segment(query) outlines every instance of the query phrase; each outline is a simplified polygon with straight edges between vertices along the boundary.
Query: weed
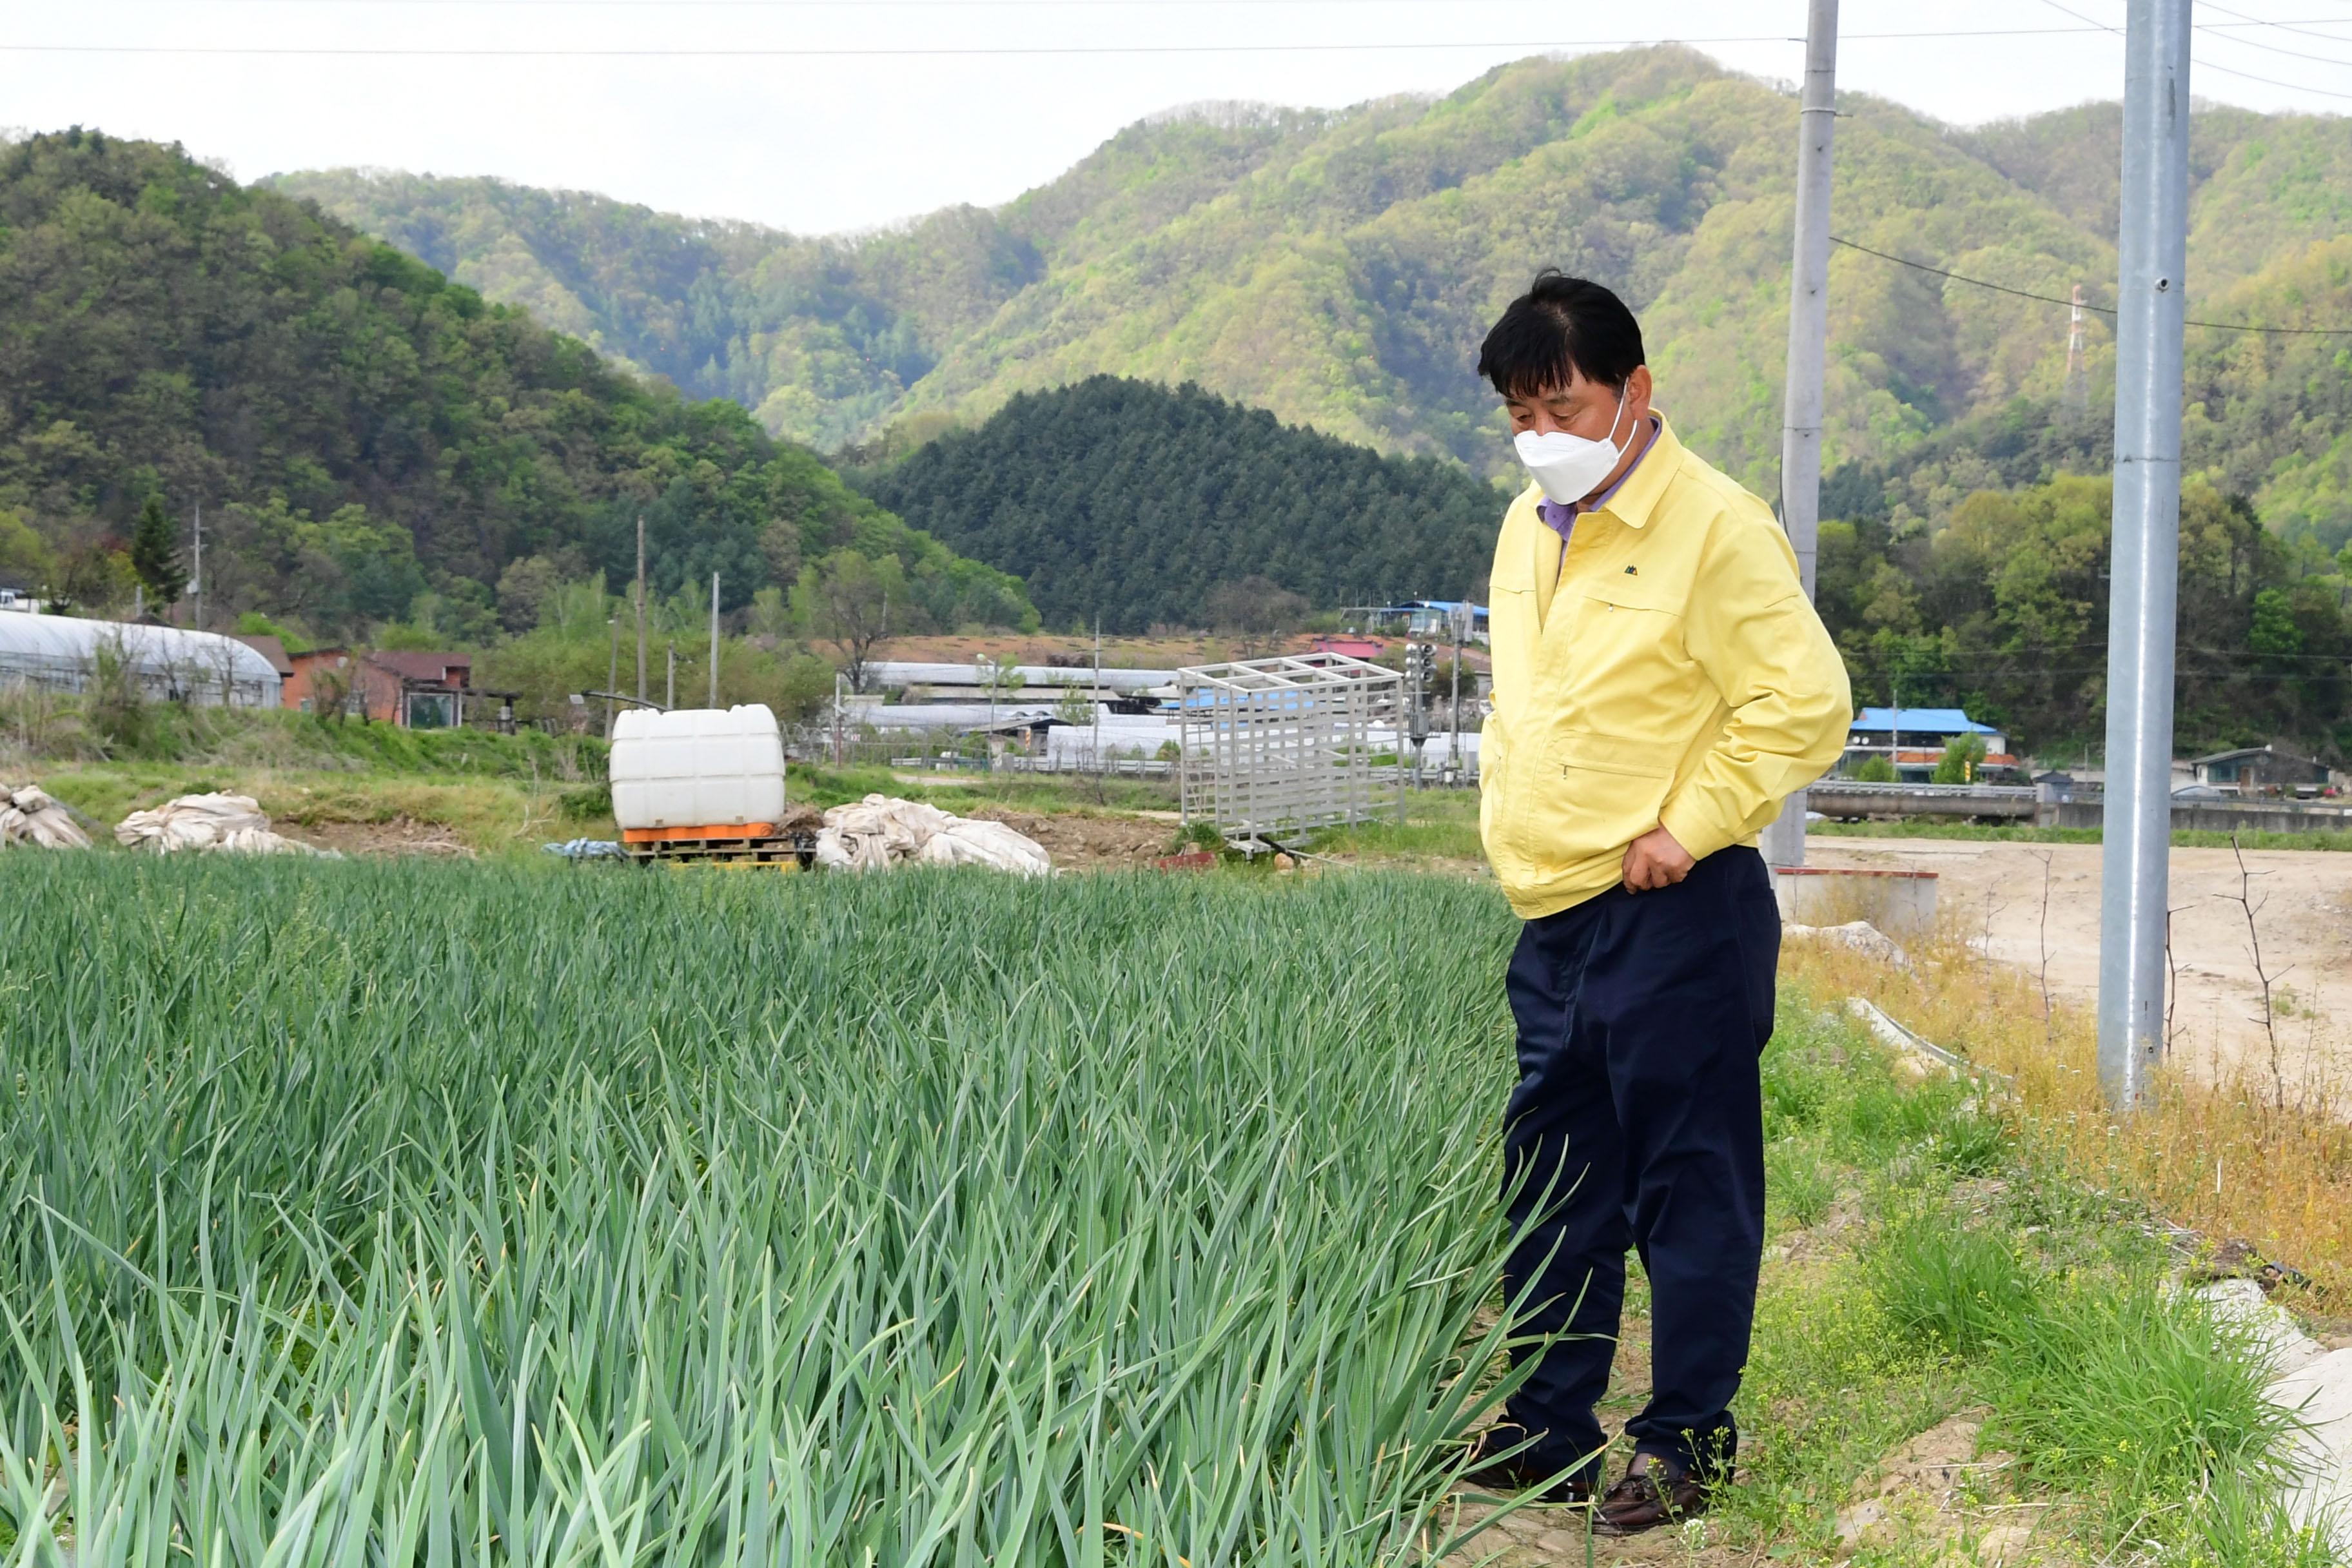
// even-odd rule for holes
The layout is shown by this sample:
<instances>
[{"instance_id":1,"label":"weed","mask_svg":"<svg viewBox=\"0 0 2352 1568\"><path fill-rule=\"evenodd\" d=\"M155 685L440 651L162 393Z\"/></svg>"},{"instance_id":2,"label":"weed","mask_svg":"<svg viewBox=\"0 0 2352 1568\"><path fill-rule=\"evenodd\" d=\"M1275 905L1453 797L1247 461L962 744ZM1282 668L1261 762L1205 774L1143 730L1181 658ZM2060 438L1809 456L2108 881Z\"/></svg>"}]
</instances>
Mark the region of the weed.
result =
<instances>
[{"instance_id":1,"label":"weed","mask_svg":"<svg viewBox=\"0 0 2352 1568\"><path fill-rule=\"evenodd\" d=\"M1769 1143L1766 1149L1766 1187L1769 1204L1789 1225L1806 1229L1821 1223L1830 1211L1838 1193L1835 1179L1821 1162L1815 1150L1793 1139Z\"/></svg>"},{"instance_id":2,"label":"weed","mask_svg":"<svg viewBox=\"0 0 2352 1568\"><path fill-rule=\"evenodd\" d=\"M1997 1330L1998 1432L2017 1449L2029 1475L2099 1503L2107 1543L2178 1541L2190 1533L2189 1512L2202 1500L2239 1518L2239 1526L2281 1479L2281 1444L2293 1427L2293 1416L2264 1400L2263 1363L2192 1298L2164 1292L2152 1277L2091 1277L2056 1283L2032 1310L2015 1312ZM2209 1500L2233 1489L2242 1494L2217 1506Z\"/></svg>"},{"instance_id":3,"label":"weed","mask_svg":"<svg viewBox=\"0 0 2352 1568\"><path fill-rule=\"evenodd\" d=\"M1997 1230L1957 1225L1950 1214L1926 1207L1891 1220L1864 1254L1867 1276L1890 1326L1897 1332L1960 1360L1976 1361L2017 1332L2019 1323L2032 1316L2036 1305L2034 1286L2008 1236Z\"/></svg>"}]
</instances>

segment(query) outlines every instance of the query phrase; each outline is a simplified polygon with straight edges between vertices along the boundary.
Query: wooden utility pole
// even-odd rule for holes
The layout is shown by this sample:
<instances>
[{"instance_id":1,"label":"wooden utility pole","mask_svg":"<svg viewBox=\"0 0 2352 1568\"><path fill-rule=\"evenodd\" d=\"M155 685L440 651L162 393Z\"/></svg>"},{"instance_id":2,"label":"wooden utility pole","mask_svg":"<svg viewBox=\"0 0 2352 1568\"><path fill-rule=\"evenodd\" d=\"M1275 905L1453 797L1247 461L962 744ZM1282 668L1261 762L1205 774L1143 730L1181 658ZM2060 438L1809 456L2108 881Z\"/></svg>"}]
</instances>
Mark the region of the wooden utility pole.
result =
<instances>
[{"instance_id":1,"label":"wooden utility pole","mask_svg":"<svg viewBox=\"0 0 2352 1568\"><path fill-rule=\"evenodd\" d=\"M636 519L636 568L635 586L636 630L636 698L640 703L646 702L647 692L647 667L645 520L641 512Z\"/></svg>"}]
</instances>

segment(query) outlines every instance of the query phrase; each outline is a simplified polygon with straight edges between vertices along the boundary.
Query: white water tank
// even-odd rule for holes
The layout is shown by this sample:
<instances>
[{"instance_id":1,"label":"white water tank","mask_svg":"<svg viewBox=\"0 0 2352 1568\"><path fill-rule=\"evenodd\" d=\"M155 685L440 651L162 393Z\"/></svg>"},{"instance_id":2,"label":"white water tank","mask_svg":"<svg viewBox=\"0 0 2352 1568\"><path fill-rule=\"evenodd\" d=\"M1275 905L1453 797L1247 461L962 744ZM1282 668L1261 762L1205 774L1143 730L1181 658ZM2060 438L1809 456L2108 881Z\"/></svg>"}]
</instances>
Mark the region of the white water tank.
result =
<instances>
[{"instance_id":1,"label":"white water tank","mask_svg":"<svg viewBox=\"0 0 2352 1568\"><path fill-rule=\"evenodd\" d=\"M784 760L778 723L767 706L752 703L725 710L625 710L616 717L608 766L615 819L626 837L642 839L667 837L737 837L689 830L771 826L782 820L785 808Z\"/></svg>"}]
</instances>

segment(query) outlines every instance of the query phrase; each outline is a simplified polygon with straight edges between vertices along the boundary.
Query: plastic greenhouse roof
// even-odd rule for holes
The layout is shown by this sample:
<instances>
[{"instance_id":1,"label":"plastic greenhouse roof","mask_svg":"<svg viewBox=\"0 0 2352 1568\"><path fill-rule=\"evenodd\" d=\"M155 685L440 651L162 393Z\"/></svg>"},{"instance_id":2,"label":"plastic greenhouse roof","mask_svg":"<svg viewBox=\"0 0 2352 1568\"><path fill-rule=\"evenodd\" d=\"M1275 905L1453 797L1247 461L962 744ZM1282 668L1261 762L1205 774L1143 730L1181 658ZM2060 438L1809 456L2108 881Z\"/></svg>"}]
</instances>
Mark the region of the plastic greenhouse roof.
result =
<instances>
[{"instance_id":1,"label":"plastic greenhouse roof","mask_svg":"<svg viewBox=\"0 0 2352 1568\"><path fill-rule=\"evenodd\" d=\"M0 612L0 668L12 655L48 660L83 661L93 658L101 645L119 637L123 652L136 668L155 671L194 668L212 677L223 672L237 683L258 682L273 689L280 684L278 673L265 655L241 642L221 635L165 626L93 620L70 616Z\"/></svg>"}]
</instances>

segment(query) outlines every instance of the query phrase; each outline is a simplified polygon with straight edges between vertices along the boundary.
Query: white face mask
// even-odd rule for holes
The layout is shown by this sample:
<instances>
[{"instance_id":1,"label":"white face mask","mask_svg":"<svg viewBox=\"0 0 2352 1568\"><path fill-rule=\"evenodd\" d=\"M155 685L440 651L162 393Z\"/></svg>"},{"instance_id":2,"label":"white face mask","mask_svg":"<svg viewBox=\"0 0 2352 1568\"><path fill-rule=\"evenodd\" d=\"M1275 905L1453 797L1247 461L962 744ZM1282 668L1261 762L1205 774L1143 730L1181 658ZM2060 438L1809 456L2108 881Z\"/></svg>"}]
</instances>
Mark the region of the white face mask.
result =
<instances>
[{"instance_id":1,"label":"white face mask","mask_svg":"<svg viewBox=\"0 0 2352 1568\"><path fill-rule=\"evenodd\" d=\"M1606 479L1624 454L1615 439L1616 425L1623 411L1630 384L1622 388L1607 439L1596 440L1561 431L1542 432L1521 431L1513 438L1517 453L1550 500L1559 505L1573 505L1591 494Z\"/></svg>"}]
</instances>

